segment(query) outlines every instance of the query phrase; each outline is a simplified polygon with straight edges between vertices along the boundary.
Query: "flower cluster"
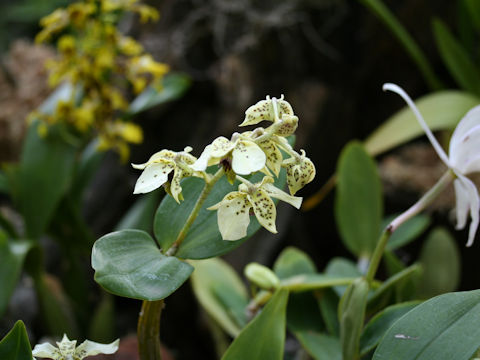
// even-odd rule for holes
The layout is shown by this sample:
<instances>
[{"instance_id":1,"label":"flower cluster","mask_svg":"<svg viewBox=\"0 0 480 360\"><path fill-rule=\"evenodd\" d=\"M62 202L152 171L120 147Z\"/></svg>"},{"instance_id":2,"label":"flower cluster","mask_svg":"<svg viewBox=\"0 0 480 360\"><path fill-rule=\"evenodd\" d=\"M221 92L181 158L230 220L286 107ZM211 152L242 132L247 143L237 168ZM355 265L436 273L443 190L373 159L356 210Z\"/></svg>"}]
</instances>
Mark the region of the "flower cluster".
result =
<instances>
[{"instance_id":1,"label":"flower cluster","mask_svg":"<svg viewBox=\"0 0 480 360\"><path fill-rule=\"evenodd\" d=\"M87 340L77 347L76 345L77 341L75 340L70 341L66 335L64 334L61 342L57 342L57 348L49 343L37 344L32 351L33 356L37 356L43 358L47 358L57 360L81 360L89 356L93 356L99 354L113 354L118 350L119 340L117 340L109 344L101 344Z\"/></svg>"},{"instance_id":2,"label":"flower cluster","mask_svg":"<svg viewBox=\"0 0 480 360\"><path fill-rule=\"evenodd\" d=\"M235 132L230 139L220 136L205 148L198 159L190 155L191 147L182 152L177 153L169 150L162 150L151 157L146 164L132 166L143 171L136 184L134 193L150 192L163 184L178 203L182 199L180 180L185 177L192 176L203 177L208 184L213 178L206 171L209 166L218 164L232 185L237 179L241 182L237 190L226 194L222 201L208 208L210 210L217 210L218 225L223 240L237 240L246 236L251 214L255 215L259 223L272 233L276 233L276 209L272 198L279 199L299 208L303 198L292 196L315 177L315 167L302 149L300 155L291 146L286 138L294 133L298 125L298 117L294 115L291 105L284 100L283 96L279 99L268 97L247 109L245 119L239 126L255 125L263 121L273 122L268 128L258 127L254 130L240 133ZM286 170L287 182L290 194L275 187L273 176L278 177L282 167ZM264 178L259 182L254 184L241 176L254 174L258 172L264 173Z\"/></svg>"},{"instance_id":3,"label":"flower cluster","mask_svg":"<svg viewBox=\"0 0 480 360\"><path fill-rule=\"evenodd\" d=\"M51 14L43 18L40 23L43 28L36 38L37 43L55 40L59 54L58 58L46 64L50 71L49 83L53 88L64 82L70 82L72 91L66 99L60 101L55 111L51 114L41 113L33 114L43 122L43 129L47 124L66 123L80 133L96 132L99 137L99 150L115 149L124 160L128 158L129 152L128 143L141 143L143 138L141 127L123 119L122 114L128 109L128 102L125 96L129 89L125 88L121 79L126 78L134 93L139 93L151 84L160 88L161 80L168 68L165 64L159 63L146 53L141 45L132 38L121 34L117 29L116 24L124 12L134 12L139 14L142 22L159 19L158 13L154 8L140 3L136 0L84 0L56 10Z\"/></svg>"}]
</instances>

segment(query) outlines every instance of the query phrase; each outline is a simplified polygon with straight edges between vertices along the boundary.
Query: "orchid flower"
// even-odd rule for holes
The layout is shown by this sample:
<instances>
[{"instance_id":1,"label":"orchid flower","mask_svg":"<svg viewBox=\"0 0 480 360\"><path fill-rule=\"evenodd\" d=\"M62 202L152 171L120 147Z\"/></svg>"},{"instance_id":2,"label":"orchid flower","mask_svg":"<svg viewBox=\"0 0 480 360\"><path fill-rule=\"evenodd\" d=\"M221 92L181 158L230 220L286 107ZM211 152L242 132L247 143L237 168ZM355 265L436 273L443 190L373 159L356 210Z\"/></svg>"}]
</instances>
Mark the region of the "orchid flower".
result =
<instances>
[{"instance_id":1,"label":"orchid flower","mask_svg":"<svg viewBox=\"0 0 480 360\"><path fill-rule=\"evenodd\" d=\"M231 140L221 136L214 140L211 144L206 147L196 162L191 167L197 171L205 171L208 166L214 165L220 163L225 160L228 162L235 174L243 175L247 175L265 168L266 159L266 155L258 145L247 137L238 133L234 133Z\"/></svg>"},{"instance_id":2,"label":"orchid flower","mask_svg":"<svg viewBox=\"0 0 480 360\"><path fill-rule=\"evenodd\" d=\"M47 358L57 360L81 360L86 357L101 354L114 354L118 349L119 341L118 339L109 344L101 344L87 340L77 347L76 345L77 341L75 340L70 341L66 335L64 334L61 342L57 342L57 347L56 347L49 343L37 344L32 351L33 356L37 356L43 358Z\"/></svg>"},{"instance_id":3,"label":"orchid flower","mask_svg":"<svg viewBox=\"0 0 480 360\"><path fill-rule=\"evenodd\" d=\"M177 202L183 201L182 190L180 184L180 180L188 176L195 175L194 171L191 167L197 159L189 153L193 149L190 147L186 147L183 152L176 152L168 150L162 150L152 155L146 163L142 164L131 164L136 169L144 170L138 179L135 186L134 194L150 192L165 184L167 190ZM173 170L173 177L169 177Z\"/></svg>"},{"instance_id":4,"label":"orchid flower","mask_svg":"<svg viewBox=\"0 0 480 360\"><path fill-rule=\"evenodd\" d=\"M448 156L436 139L417 108L414 103L405 91L395 84L384 84L383 89L394 92L401 96L412 110L438 155L441 159L455 175L454 186L456 197L456 205L457 229L463 229L467 221L468 213L470 213L471 220L468 237L467 246L472 246L479 223L480 200L476 185L465 176L474 172L480 171L480 106L473 108L462 118L454 131L450 141Z\"/></svg>"},{"instance_id":5,"label":"orchid flower","mask_svg":"<svg viewBox=\"0 0 480 360\"><path fill-rule=\"evenodd\" d=\"M306 154L304 150L301 150L301 155L296 154L290 158L283 161L282 166L286 169L287 175L287 182L289 189L291 195L293 195L299 190L314 179L316 172L315 167L313 163L309 158L305 156Z\"/></svg>"},{"instance_id":6,"label":"orchid flower","mask_svg":"<svg viewBox=\"0 0 480 360\"><path fill-rule=\"evenodd\" d=\"M273 233L277 233L275 222L276 218L276 207L271 197L287 202L298 209L301 206L302 198L292 196L275 187L273 177L265 176L260 183L252 184L247 182L239 185L238 190L227 194L220 202L208 208L208 210L217 210L217 216L219 229L222 236L223 240L237 240L246 236L248 226L250 222L250 209L252 209L259 223L269 231Z\"/></svg>"}]
</instances>

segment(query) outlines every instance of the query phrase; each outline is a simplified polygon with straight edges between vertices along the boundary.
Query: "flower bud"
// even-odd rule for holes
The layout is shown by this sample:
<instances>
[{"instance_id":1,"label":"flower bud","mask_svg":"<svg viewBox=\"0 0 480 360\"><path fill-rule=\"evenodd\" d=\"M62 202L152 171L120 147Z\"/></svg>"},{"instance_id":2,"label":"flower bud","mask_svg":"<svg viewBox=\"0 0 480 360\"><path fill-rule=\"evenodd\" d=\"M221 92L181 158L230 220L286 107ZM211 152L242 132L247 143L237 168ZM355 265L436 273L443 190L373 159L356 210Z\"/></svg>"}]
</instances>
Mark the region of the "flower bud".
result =
<instances>
[{"instance_id":1,"label":"flower bud","mask_svg":"<svg viewBox=\"0 0 480 360\"><path fill-rule=\"evenodd\" d=\"M279 279L273 271L266 267L260 264L256 263L250 263L245 267L244 273L248 280L252 283L263 289L274 289L278 287L280 283Z\"/></svg>"}]
</instances>

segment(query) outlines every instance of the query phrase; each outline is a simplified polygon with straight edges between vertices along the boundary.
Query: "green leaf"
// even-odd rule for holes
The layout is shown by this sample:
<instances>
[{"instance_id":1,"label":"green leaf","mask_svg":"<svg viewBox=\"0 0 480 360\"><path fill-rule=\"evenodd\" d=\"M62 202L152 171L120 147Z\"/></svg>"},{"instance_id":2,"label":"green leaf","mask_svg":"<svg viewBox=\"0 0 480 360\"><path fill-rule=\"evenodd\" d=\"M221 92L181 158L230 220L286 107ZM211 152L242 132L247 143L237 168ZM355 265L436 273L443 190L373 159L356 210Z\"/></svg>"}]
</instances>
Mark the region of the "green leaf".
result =
<instances>
[{"instance_id":1,"label":"green leaf","mask_svg":"<svg viewBox=\"0 0 480 360\"><path fill-rule=\"evenodd\" d=\"M337 257L332 259L328 264L325 270L326 274L334 276L347 277L353 278L362 276L362 274L354 263L348 259L342 258ZM346 291L347 287L346 285L342 286L335 286L333 289L339 297L343 296L344 292Z\"/></svg>"},{"instance_id":2,"label":"green leaf","mask_svg":"<svg viewBox=\"0 0 480 360\"><path fill-rule=\"evenodd\" d=\"M307 274L311 274L316 273L316 269L315 265L309 256L304 252L294 247L286 247L280 254L276 260L274 264L273 269L276 275L281 279L282 279L296 275Z\"/></svg>"},{"instance_id":3,"label":"green leaf","mask_svg":"<svg viewBox=\"0 0 480 360\"><path fill-rule=\"evenodd\" d=\"M322 293L319 303L323 321L324 321L326 329L327 329L329 334L338 337L339 335L339 324L337 311L339 302L339 298L336 294L332 289L325 289Z\"/></svg>"},{"instance_id":4,"label":"green leaf","mask_svg":"<svg viewBox=\"0 0 480 360\"><path fill-rule=\"evenodd\" d=\"M287 289L292 292L298 292L309 291L327 288L340 285L349 285L356 279L351 277L346 277L324 274L303 274L301 275L296 275L288 278L282 279L281 283L281 287Z\"/></svg>"},{"instance_id":5,"label":"green leaf","mask_svg":"<svg viewBox=\"0 0 480 360\"><path fill-rule=\"evenodd\" d=\"M163 299L179 288L189 277L193 270L192 266L172 256L166 256L161 253L154 241L146 232L135 230L122 230L105 235L95 242L92 252L92 266L95 271L95 281L108 291L116 295L143 300L153 301Z\"/></svg>"},{"instance_id":6,"label":"green leaf","mask_svg":"<svg viewBox=\"0 0 480 360\"><path fill-rule=\"evenodd\" d=\"M381 360L385 359L394 360L414 359L419 360L452 360L468 360L475 353L479 346L480 332L480 290L466 292L450 293L435 297L416 307L398 320L385 334L374 354L373 360Z\"/></svg>"},{"instance_id":7,"label":"green leaf","mask_svg":"<svg viewBox=\"0 0 480 360\"><path fill-rule=\"evenodd\" d=\"M342 350L343 360L351 360L358 359L360 337L362 330L365 316L365 312L369 287L367 281L363 278L357 278L348 288L340 301L338 313L339 313L340 325L340 339Z\"/></svg>"},{"instance_id":8,"label":"green leaf","mask_svg":"<svg viewBox=\"0 0 480 360\"><path fill-rule=\"evenodd\" d=\"M0 171L0 193L7 194L9 193L9 183L8 179L6 175L3 171Z\"/></svg>"},{"instance_id":9,"label":"green leaf","mask_svg":"<svg viewBox=\"0 0 480 360\"><path fill-rule=\"evenodd\" d=\"M30 239L39 237L44 231L62 197L65 193L71 181L75 162L75 148L64 141L55 130L51 127L47 136L41 138L38 133L38 123L34 121L28 130L22 152L17 181L18 188L17 199L19 209L24 217L27 235Z\"/></svg>"},{"instance_id":10,"label":"green leaf","mask_svg":"<svg viewBox=\"0 0 480 360\"><path fill-rule=\"evenodd\" d=\"M381 185L375 162L366 152L363 146L356 141L350 143L342 150L337 167L338 180L335 204L335 216L338 228L345 246L354 254L360 257L371 255L377 243L383 210L382 200Z\"/></svg>"},{"instance_id":11,"label":"green leaf","mask_svg":"<svg viewBox=\"0 0 480 360\"><path fill-rule=\"evenodd\" d=\"M11 296L16 286L22 270L24 260L27 253L31 247L31 243L24 241L13 241L9 242L4 238L0 236L0 257L1 261L0 270L0 284L2 284L2 291L0 291L0 317L3 315L8 305Z\"/></svg>"},{"instance_id":12,"label":"green leaf","mask_svg":"<svg viewBox=\"0 0 480 360\"><path fill-rule=\"evenodd\" d=\"M284 290L278 290L257 317L252 320L235 339L222 358L222 360L236 360L240 359L259 360L283 360L284 351L286 316L285 316L288 297L288 291Z\"/></svg>"},{"instance_id":13,"label":"green leaf","mask_svg":"<svg viewBox=\"0 0 480 360\"><path fill-rule=\"evenodd\" d=\"M152 222L158 205L161 192L159 191L154 191L148 194L141 195L138 199L122 218L115 228L116 231L131 228L141 230L148 232L152 231Z\"/></svg>"},{"instance_id":14,"label":"green leaf","mask_svg":"<svg viewBox=\"0 0 480 360\"><path fill-rule=\"evenodd\" d=\"M9 360L32 360L32 351L26 330L25 326L23 322L19 320L15 324L13 328L0 342L0 359Z\"/></svg>"},{"instance_id":15,"label":"green leaf","mask_svg":"<svg viewBox=\"0 0 480 360\"><path fill-rule=\"evenodd\" d=\"M429 127L432 131L450 129L454 129L457 124L464 115L472 108L480 103L480 99L472 94L464 91L449 90L436 92L429 94L418 99L415 103ZM370 155L375 156L424 134L422 129L410 108L406 107L399 111L389 118L365 140L365 147Z\"/></svg>"},{"instance_id":16,"label":"green leaf","mask_svg":"<svg viewBox=\"0 0 480 360\"><path fill-rule=\"evenodd\" d=\"M442 84L433 71L433 67L429 63L424 53L412 37L401 23L397 19L389 9L385 6L381 0L360 0L358 1L371 10L370 11L379 18L394 35L404 48L407 53L415 63L423 76L425 80L432 89L437 89L442 87Z\"/></svg>"},{"instance_id":17,"label":"green leaf","mask_svg":"<svg viewBox=\"0 0 480 360\"><path fill-rule=\"evenodd\" d=\"M367 324L360 338L360 352L362 356L366 354L376 347L388 329L401 317L422 302L418 301L405 302L407 303L396 304L386 308L374 316Z\"/></svg>"},{"instance_id":18,"label":"green leaf","mask_svg":"<svg viewBox=\"0 0 480 360\"><path fill-rule=\"evenodd\" d=\"M407 244L414 240L424 232L430 224L431 220L429 216L421 214L414 217L404 222L401 226L397 228L390 238L386 246L386 250L392 251L406 245ZM397 216L395 215L384 220L382 224L382 229L386 227Z\"/></svg>"},{"instance_id":19,"label":"green leaf","mask_svg":"<svg viewBox=\"0 0 480 360\"><path fill-rule=\"evenodd\" d=\"M425 298L432 297L444 293L456 290L460 282L460 274L461 262L459 250L455 240L448 231L442 228L436 228L428 236L422 248L419 261L424 270L419 289L419 295Z\"/></svg>"},{"instance_id":20,"label":"green leaf","mask_svg":"<svg viewBox=\"0 0 480 360\"><path fill-rule=\"evenodd\" d=\"M134 115L158 105L180 98L186 91L189 87L191 82L190 78L186 75L181 73L169 73L162 79L162 87L160 91L151 86L148 87L133 100L128 110L131 115Z\"/></svg>"},{"instance_id":21,"label":"green leaf","mask_svg":"<svg viewBox=\"0 0 480 360\"><path fill-rule=\"evenodd\" d=\"M312 332L308 332L296 332L295 335L302 345L312 357L316 360L342 360L342 355L340 343L338 338L334 337L324 334Z\"/></svg>"},{"instance_id":22,"label":"green leaf","mask_svg":"<svg viewBox=\"0 0 480 360\"><path fill-rule=\"evenodd\" d=\"M195 269L191 277L191 282L196 298L213 319L232 337L236 337L247 322L246 313L246 308L248 304L248 294L242 281L233 269L224 261L218 258L206 259L208 260L190 261Z\"/></svg>"},{"instance_id":23,"label":"green leaf","mask_svg":"<svg viewBox=\"0 0 480 360\"><path fill-rule=\"evenodd\" d=\"M217 212L205 209L222 200L227 193L236 190L238 186L238 181L232 186L224 176L217 182L207 198L204 205L176 254L179 258L196 259L202 259L222 255L238 247L261 228L255 217L251 216L251 221L245 238L235 241L224 241L218 229L217 218ZM178 205L171 196L166 196L162 201L155 216L154 225L154 233L162 248L169 248L177 238L192 210L204 186L204 180L197 178L186 178L182 183L182 192L185 199ZM282 189L286 181L285 172L283 170L274 185ZM255 182L261 179L261 173L249 180Z\"/></svg>"},{"instance_id":24,"label":"green leaf","mask_svg":"<svg viewBox=\"0 0 480 360\"><path fill-rule=\"evenodd\" d=\"M112 342L115 338L115 321L116 319L114 301L113 296L103 291L101 301L96 307L93 313L89 327L88 338L93 341L103 343L107 343Z\"/></svg>"},{"instance_id":25,"label":"green leaf","mask_svg":"<svg viewBox=\"0 0 480 360\"><path fill-rule=\"evenodd\" d=\"M464 2L473 23L477 31L480 31L480 3L476 0L464 0Z\"/></svg>"},{"instance_id":26,"label":"green leaf","mask_svg":"<svg viewBox=\"0 0 480 360\"><path fill-rule=\"evenodd\" d=\"M470 57L469 53L465 50L461 44L450 32L446 25L440 19L434 19L433 24L433 31L436 43L443 61L452 76L460 88L478 95L480 94L480 74L475 64Z\"/></svg>"}]
</instances>

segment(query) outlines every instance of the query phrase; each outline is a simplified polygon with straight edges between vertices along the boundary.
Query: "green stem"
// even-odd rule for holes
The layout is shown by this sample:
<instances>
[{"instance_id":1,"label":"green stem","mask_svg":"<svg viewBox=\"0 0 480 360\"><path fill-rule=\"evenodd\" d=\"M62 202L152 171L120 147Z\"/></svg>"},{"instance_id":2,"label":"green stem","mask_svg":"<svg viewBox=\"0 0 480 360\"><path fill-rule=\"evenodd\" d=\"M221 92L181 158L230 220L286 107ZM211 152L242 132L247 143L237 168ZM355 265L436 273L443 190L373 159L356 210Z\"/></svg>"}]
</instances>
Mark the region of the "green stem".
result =
<instances>
[{"instance_id":1,"label":"green stem","mask_svg":"<svg viewBox=\"0 0 480 360\"><path fill-rule=\"evenodd\" d=\"M173 256L177 251L179 247L185 238L190 228L196 219L204 203L213 187L218 180L223 176L224 172L223 168L220 168L210 180L206 182L204 187L195 205L186 221L184 226L179 233L178 237L172 245L166 252L166 256Z\"/></svg>"},{"instance_id":2,"label":"green stem","mask_svg":"<svg viewBox=\"0 0 480 360\"><path fill-rule=\"evenodd\" d=\"M445 188L455 177L454 173L450 168L429 191L416 203L407 210L394 219L385 229L381 235L373 254L366 277L369 284L371 284L377 271L387 243L391 235L397 228L431 204Z\"/></svg>"},{"instance_id":3,"label":"green stem","mask_svg":"<svg viewBox=\"0 0 480 360\"><path fill-rule=\"evenodd\" d=\"M138 321L137 331L138 345L140 357L141 360L161 360L160 341L160 326L159 328L161 314L164 304L164 300L152 301L143 300L142 306Z\"/></svg>"}]
</instances>

